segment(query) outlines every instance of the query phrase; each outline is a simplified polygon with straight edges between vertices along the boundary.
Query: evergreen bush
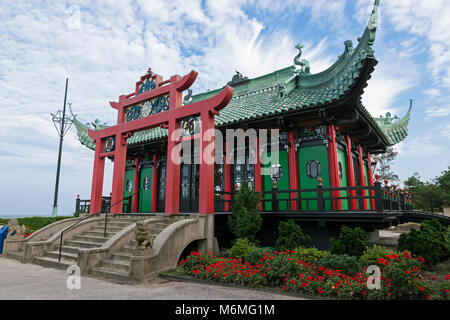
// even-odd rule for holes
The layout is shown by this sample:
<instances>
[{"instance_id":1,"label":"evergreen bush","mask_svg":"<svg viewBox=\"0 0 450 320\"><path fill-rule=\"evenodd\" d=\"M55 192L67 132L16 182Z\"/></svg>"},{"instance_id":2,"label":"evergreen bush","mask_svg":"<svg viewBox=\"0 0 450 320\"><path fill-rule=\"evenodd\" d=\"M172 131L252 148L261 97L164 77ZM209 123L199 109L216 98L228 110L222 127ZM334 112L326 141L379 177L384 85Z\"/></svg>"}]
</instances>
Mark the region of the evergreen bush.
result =
<instances>
[{"instance_id":1,"label":"evergreen bush","mask_svg":"<svg viewBox=\"0 0 450 320\"><path fill-rule=\"evenodd\" d=\"M276 241L276 246L280 251L292 250L298 247L303 247L307 245L311 241L311 237L303 232L300 226L295 223L291 218L290 220L286 221L280 221L278 228L279 234L278 232L278 237Z\"/></svg>"},{"instance_id":2,"label":"evergreen bush","mask_svg":"<svg viewBox=\"0 0 450 320\"><path fill-rule=\"evenodd\" d=\"M254 249L242 259L245 260L243 261L250 263L251 265L255 265L259 264L265 255L269 250L265 248L261 248L259 247Z\"/></svg>"},{"instance_id":3,"label":"evergreen bush","mask_svg":"<svg viewBox=\"0 0 450 320\"><path fill-rule=\"evenodd\" d=\"M335 270L339 270L339 272L349 275L354 275L361 270L358 260L355 256L350 256L346 254L330 254L318 261L318 265L330 269Z\"/></svg>"},{"instance_id":4,"label":"evergreen bush","mask_svg":"<svg viewBox=\"0 0 450 320\"><path fill-rule=\"evenodd\" d=\"M372 244L367 240L367 236L364 230L358 227L354 228L350 228L346 226L341 226L340 232L339 239L331 238L330 241L330 252L334 254L345 254L353 256L360 257L366 249L368 247Z\"/></svg>"},{"instance_id":5,"label":"evergreen bush","mask_svg":"<svg viewBox=\"0 0 450 320\"><path fill-rule=\"evenodd\" d=\"M378 258L382 257L383 258L394 253L393 251L386 248L382 246L375 245L371 247L366 249L363 254L359 259L360 265L365 268L372 265L376 265L380 266L378 262Z\"/></svg>"},{"instance_id":6,"label":"evergreen bush","mask_svg":"<svg viewBox=\"0 0 450 320\"><path fill-rule=\"evenodd\" d=\"M232 247L228 253L230 257L235 258L239 258L243 259L248 255L254 250L257 248L255 244L247 239L248 238L238 238L235 242L235 243Z\"/></svg>"},{"instance_id":7,"label":"evergreen bush","mask_svg":"<svg viewBox=\"0 0 450 320\"><path fill-rule=\"evenodd\" d=\"M239 190L236 194L234 199L233 206L232 215L229 216L228 220L228 224L232 233L235 235L235 239L242 238L246 238L252 242L257 242L256 235L260 229L262 224L262 219L259 212L261 199L261 194L254 191L249 187L247 182L245 180L244 182Z\"/></svg>"},{"instance_id":8,"label":"evergreen bush","mask_svg":"<svg viewBox=\"0 0 450 320\"><path fill-rule=\"evenodd\" d=\"M416 255L419 255L423 257L428 265L434 265L444 260L450 256L450 246L446 228L444 228L436 218L431 220L423 221L419 230L411 229L410 232L401 234L398 241L398 250L407 250Z\"/></svg>"},{"instance_id":9,"label":"evergreen bush","mask_svg":"<svg viewBox=\"0 0 450 320\"><path fill-rule=\"evenodd\" d=\"M303 261L307 263L313 264L317 264L320 260L329 255L331 253L328 251L320 250L314 247L312 248L296 247L298 248L295 248L293 256L295 257L295 259Z\"/></svg>"}]
</instances>

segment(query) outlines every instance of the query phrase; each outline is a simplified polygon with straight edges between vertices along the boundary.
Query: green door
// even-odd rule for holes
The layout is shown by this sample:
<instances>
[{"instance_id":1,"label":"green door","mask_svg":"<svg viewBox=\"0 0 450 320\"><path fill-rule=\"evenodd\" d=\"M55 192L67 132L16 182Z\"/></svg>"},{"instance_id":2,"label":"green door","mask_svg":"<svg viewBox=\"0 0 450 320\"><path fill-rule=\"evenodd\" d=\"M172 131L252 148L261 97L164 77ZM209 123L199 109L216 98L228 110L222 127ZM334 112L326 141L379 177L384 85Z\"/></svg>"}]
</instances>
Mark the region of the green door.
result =
<instances>
[{"instance_id":1,"label":"green door","mask_svg":"<svg viewBox=\"0 0 450 320\"><path fill-rule=\"evenodd\" d=\"M131 201L128 200L129 193L130 191L132 195L133 194L134 178L134 170L126 170L125 172L124 185L124 190L123 197L124 195L123 206L123 211L124 213L131 212L132 207L131 206Z\"/></svg>"},{"instance_id":2,"label":"green door","mask_svg":"<svg viewBox=\"0 0 450 320\"><path fill-rule=\"evenodd\" d=\"M318 185L318 178L321 177L323 187L326 188L330 186L328 162L328 153L325 145L321 145L317 146L313 146L300 148L298 150L298 161L300 181L299 180L300 189L316 189ZM307 211L312 210L317 210L317 200L305 200L308 199L317 199L317 192L302 192L300 196L303 200L301 202L301 210ZM325 201L325 208L328 209L332 207L330 201ZM329 192L325 192L324 196L329 198Z\"/></svg>"},{"instance_id":3,"label":"green door","mask_svg":"<svg viewBox=\"0 0 450 320\"><path fill-rule=\"evenodd\" d=\"M339 176L339 186L342 187L348 187L347 176L346 159L345 152L342 150L338 148L337 151L338 160ZM344 210L348 210L349 208L348 200L341 200L341 209ZM345 197L347 196L347 192L345 191L341 191L340 193L341 197Z\"/></svg>"},{"instance_id":4,"label":"green door","mask_svg":"<svg viewBox=\"0 0 450 320\"><path fill-rule=\"evenodd\" d=\"M277 186L278 190L290 190L289 179L289 167L288 152L284 150L281 151L278 151L279 163L282 167L283 176L281 180L277 182ZM273 182L270 175L264 175L263 178L264 187L264 191L271 191L273 188ZM268 159L272 155L269 151L268 153L264 154L264 167L268 169L268 172L270 172L270 166L275 163L267 163ZM286 201L279 200L279 211L286 211L288 207L288 202L290 201L284 200ZM264 201L264 210L271 211L272 209L272 203L269 201ZM289 193L281 193L278 195L278 199L289 199ZM272 199L272 194L265 194L264 199Z\"/></svg>"},{"instance_id":5,"label":"green door","mask_svg":"<svg viewBox=\"0 0 450 320\"><path fill-rule=\"evenodd\" d=\"M141 168L140 174L139 207L139 212L147 213L151 212L152 191L153 187L152 184L153 170L153 166L149 166Z\"/></svg>"}]
</instances>

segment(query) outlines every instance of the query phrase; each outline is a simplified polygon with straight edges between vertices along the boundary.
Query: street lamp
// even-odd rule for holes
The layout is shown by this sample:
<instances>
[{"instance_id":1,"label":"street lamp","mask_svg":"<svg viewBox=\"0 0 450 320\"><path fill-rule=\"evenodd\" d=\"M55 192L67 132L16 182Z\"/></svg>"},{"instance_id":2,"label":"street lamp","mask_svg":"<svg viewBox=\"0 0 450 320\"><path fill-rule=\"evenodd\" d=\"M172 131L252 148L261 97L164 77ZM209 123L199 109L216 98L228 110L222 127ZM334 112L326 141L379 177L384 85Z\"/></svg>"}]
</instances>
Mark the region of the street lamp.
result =
<instances>
[{"instance_id":1,"label":"street lamp","mask_svg":"<svg viewBox=\"0 0 450 320\"><path fill-rule=\"evenodd\" d=\"M68 83L68 79L66 79L65 93L63 110L57 110L56 114L50 113L54 125L60 138L58 158L56 179L53 208L52 216L57 216L57 203L59 183L60 172L62 149L63 138L65 134L66 134L73 122L73 118L66 117L66 104ZM71 105L69 102L69 107Z\"/></svg>"},{"instance_id":2,"label":"street lamp","mask_svg":"<svg viewBox=\"0 0 450 320\"><path fill-rule=\"evenodd\" d=\"M276 183L281 180L283 176L283 172L282 167L280 164L273 164L270 169L270 175L275 187L276 187Z\"/></svg>"}]
</instances>

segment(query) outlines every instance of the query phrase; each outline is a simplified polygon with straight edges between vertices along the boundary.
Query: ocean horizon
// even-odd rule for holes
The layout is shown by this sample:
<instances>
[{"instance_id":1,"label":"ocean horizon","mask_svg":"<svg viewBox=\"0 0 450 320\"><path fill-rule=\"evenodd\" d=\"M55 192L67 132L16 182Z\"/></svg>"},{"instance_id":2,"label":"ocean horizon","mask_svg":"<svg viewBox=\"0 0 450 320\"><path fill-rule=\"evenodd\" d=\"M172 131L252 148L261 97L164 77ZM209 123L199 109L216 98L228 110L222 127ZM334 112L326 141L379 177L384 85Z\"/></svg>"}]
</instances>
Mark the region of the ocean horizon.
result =
<instances>
[{"instance_id":1,"label":"ocean horizon","mask_svg":"<svg viewBox=\"0 0 450 320\"><path fill-rule=\"evenodd\" d=\"M4 218L8 219L15 218L34 217L32 216L41 217L50 217L52 216L51 213L43 214L39 214L35 213L33 214L4 214L0 213L0 218Z\"/></svg>"}]
</instances>

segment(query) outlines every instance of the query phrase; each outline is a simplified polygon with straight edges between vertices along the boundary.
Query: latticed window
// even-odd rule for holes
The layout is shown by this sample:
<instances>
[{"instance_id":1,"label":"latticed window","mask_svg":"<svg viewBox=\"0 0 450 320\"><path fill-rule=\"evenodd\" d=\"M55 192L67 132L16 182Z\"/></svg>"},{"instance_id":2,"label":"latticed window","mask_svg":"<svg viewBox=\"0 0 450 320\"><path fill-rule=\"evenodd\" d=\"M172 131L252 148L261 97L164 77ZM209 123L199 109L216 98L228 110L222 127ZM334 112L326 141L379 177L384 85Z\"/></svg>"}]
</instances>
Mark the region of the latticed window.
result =
<instances>
[{"instance_id":1,"label":"latticed window","mask_svg":"<svg viewBox=\"0 0 450 320\"><path fill-rule=\"evenodd\" d=\"M316 178L320 176L321 174L320 162L317 160L311 160L307 162L306 167L307 176L311 178Z\"/></svg>"}]
</instances>

